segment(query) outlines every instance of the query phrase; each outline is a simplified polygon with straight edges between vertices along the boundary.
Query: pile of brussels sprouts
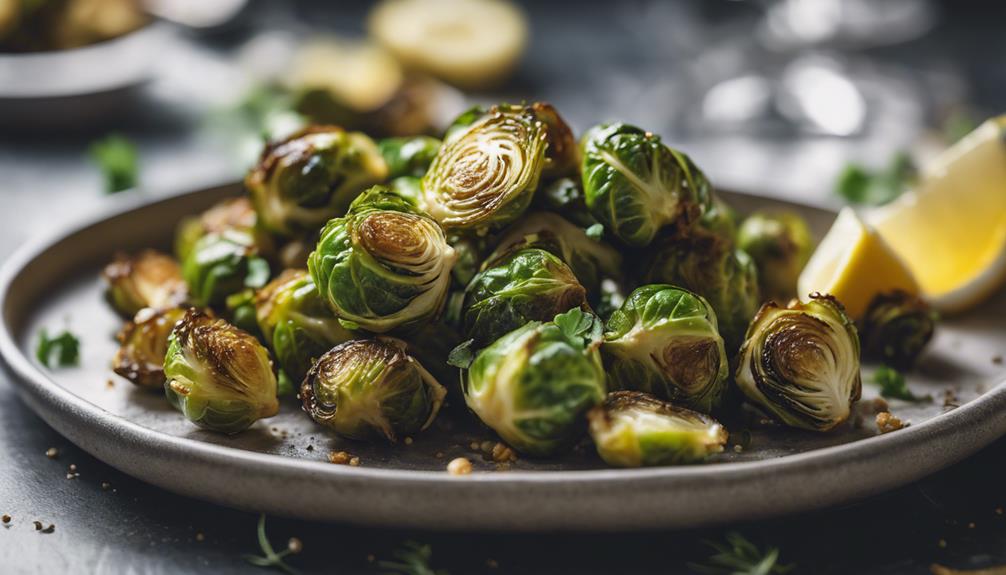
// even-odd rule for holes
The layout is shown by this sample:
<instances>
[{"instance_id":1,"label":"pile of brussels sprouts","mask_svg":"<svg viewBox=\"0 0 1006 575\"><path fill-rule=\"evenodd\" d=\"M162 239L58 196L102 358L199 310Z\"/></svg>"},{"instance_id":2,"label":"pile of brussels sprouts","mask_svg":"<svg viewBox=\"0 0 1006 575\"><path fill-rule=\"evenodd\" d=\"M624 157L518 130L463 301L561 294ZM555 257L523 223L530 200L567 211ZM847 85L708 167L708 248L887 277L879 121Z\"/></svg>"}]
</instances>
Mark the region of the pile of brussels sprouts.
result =
<instances>
[{"instance_id":1,"label":"pile of brussels sprouts","mask_svg":"<svg viewBox=\"0 0 1006 575\"><path fill-rule=\"evenodd\" d=\"M517 452L537 458L563 453L589 432L603 461L619 467L697 462L723 449L728 433L714 417L729 420L742 400L786 426L824 432L846 421L861 389L859 334L840 303L825 294L794 294L797 276L814 246L806 224L793 213L757 213L740 222L692 160L651 133L624 123L590 128L578 142L552 105L539 103L473 108L460 116L442 137L379 140L333 126L314 126L267 146L244 182L248 196L230 199L180 223L173 258L150 250L118 258L106 268L109 300L130 321L122 330L113 369L139 386L160 389L186 418L204 429L234 434L279 411L282 396L296 397L309 417L343 439L398 442L429 427L447 401L462 404ZM885 294L863 319L865 351L901 364L912 363L932 333L932 318L922 303L901 294Z\"/></svg>"}]
</instances>

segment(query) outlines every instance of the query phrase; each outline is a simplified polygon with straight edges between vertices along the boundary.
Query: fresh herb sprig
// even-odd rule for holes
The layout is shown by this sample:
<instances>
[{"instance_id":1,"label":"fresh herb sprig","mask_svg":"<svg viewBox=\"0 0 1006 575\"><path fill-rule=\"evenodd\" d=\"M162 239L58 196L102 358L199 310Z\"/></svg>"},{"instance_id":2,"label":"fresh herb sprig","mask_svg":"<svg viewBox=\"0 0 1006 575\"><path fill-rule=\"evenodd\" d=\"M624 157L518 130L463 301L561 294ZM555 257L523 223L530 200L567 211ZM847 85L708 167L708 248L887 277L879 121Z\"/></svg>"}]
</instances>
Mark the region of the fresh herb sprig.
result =
<instances>
[{"instance_id":1,"label":"fresh herb sprig","mask_svg":"<svg viewBox=\"0 0 1006 575\"><path fill-rule=\"evenodd\" d=\"M400 548L392 552L395 561L378 561L376 565L390 575L450 575L446 570L435 569L431 566L432 558L432 549L430 545L407 540Z\"/></svg>"},{"instance_id":2,"label":"fresh herb sprig","mask_svg":"<svg viewBox=\"0 0 1006 575\"><path fill-rule=\"evenodd\" d=\"M105 189L107 193L115 193L136 187L138 179L138 155L135 145L127 139L121 136L113 134L93 143L90 148L90 155L101 170L105 181Z\"/></svg>"},{"instance_id":3,"label":"fresh herb sprig","mask_svg":"<svg viewBox=\"0 0 1006 575\"><path fill-rule=\"evenodd\" d=\"M47 368L52 368L52 362L55 357L57 367L76 366L79 362L79 339L69 331L65 330L53 337L49 336L47 330L42 329L39 334L39 339L36 349L36 359Z\"/></svg>"},{"instance_id":4,"label":"fresh herb sprig","mask_svg":"<svg viewBox=\"0 0 1006 575\"><path fill-rule=\"evenodd\" d=\"M901 152L896 154L887 168L879 171L871 171L860 164L850 163L839 176L835 188L836 193L852 204L873 205L881 205L891 202L902 194L917 179L917 168L908 154Z\"/></svg>"},{"instance_id":5,"label":"fresh herb sprig","mask_svg":"<svg viewBox=\"0 0 1006 575\"><path fill-rule=\"evenodd\" d=\"M905 378L899 371L887 366L880 366L875 372L872 379L873 383L878 386L882 397L912 401L929 401L933 398L927 395L925 396L918 396L911 392L907 385Z\"/></svg>"},{"instance_id":6,"label":"fresh herb sprig","mask_svg":"<svg viewBox=\"0 0 1006 575\"><path fill-rule=\"evenodd\" d=\"M705 541L715 552L702 564L690 564L691 568L701 573L720 575L781 575L791 572L796 566L792 564L784 565L779 563L780 550L775 547L768 547L763 551L741 534L736 532L727 532L724 542Z\"/></svg>"},{"instance_id":7,"label":"fresh herb sprig","mask_svg":"<svg viewBox=\"0 0 1006 575\"><path fill-rule=\"evenodd\" d=\"M276 552L269 541L265 529L266 514L261 514L259 519L257 528L258 542L264 556L248 555L244 555L244 559L253 565L266 568L275 568L291 575L298 575L299 571L285 563L284 558L291 554L296 554L301 551L303 546L300 540L296 538L292 538L288 541L287 548L280 552Z\"/></svg>"}]
</instances>

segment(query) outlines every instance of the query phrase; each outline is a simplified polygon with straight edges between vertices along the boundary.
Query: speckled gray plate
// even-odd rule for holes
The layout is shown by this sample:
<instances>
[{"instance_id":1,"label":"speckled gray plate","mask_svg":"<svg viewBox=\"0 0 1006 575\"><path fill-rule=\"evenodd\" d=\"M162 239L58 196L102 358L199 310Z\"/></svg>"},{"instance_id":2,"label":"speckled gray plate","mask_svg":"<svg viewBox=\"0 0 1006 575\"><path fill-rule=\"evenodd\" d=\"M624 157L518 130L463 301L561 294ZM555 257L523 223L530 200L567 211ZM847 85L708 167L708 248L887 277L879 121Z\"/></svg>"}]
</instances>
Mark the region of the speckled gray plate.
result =
<instances>
[{"instance_id":1,"label":"speckled gray plate","mask_svg":"<svg viewBox=\"0 0 1006 575\"><path fill-rule=\"evenodd\" d=\"M108 366L115 347L113 336L122 321L103 302L99 270L115 251L168 246L176 221L240 190L230 185L149 202L141 197L111 199L106 212L53 238L27 245L6 262L0 275L2 314L0 349L26 403L59 432L101 460L143 480L183 494L228 505L306 518L413 527L534 531L555 530L602 530L692 526L789 513L851 501L901 485L955 462L1006 433L1006 368L993 360L1006 351L1006 293L971 314L945 321L909 384L917 394L932 394L931 403L890 402L893 411L912 425L903 430L878 437L871 412L875 390L867 385L853 421L830 434L812 434L766 426L754 430L749 448L738 454L731 449L706 465L634 470L606 469L586 445L561 459L542 461L521 459L509 471L500 471L469 448L472 441L491 439L490 434L458 415L440 417L436 425L407 446L361 445L338 440L314 425L291 400L283 403L280 414L233 438L195 429L170 408L160 394L137 389L112 374ZM32 352L39 328L58 330L66 326L83 338L80 368L45 370L34 361ZM804 213L818 235L828 228L832 213L738 194L724 194L739 209L786 206ZM464 455L476 462L471 476L451 477L444 470L447 460ZM332 450L347 450L361 457L360 467L329 464L325 456Z\"/></svg>"}]
</instances>

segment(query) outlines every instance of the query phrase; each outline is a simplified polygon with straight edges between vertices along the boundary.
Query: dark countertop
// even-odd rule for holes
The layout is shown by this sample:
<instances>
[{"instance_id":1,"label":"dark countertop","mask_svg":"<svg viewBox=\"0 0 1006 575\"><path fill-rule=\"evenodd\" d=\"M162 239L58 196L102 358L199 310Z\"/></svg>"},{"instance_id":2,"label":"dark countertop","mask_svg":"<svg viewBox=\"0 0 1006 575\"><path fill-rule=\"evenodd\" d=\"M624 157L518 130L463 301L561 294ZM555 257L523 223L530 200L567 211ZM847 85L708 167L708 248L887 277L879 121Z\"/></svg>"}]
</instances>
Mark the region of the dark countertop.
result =
<instances>
[{"instance_id":1,"label":"dark countertop","mask_svg":"<svg viewBox=\"0 0 1006 575\"><path fill-rule=\"evenodd\" d=\"M780 547L783 562L796 562L799 573L872 574L928 573L932 562L964 569L1006 564L1006 439L961 463L902 489L844 508L706 530L580 535L405 532L269 518L268 531L277 547L293 535L304 541L304 551L289 563L309 573L376 573L367 556L388 557L392 549L409 539L432 545L435 565L453 573L690 573L687 564L710 554L702 540L721 540L727 531L741 532L755 543ZM0 573L94 573L257 572L241 556L258 552L255 532L258 515L180 497L129 478L80 451L29 411L5 376L0 378L0 513L14 517L0 532ZM596 11L551 4L529 6L535 26L564 17L553 33L536 35L516 83L520 92L552 100L578 129L597 118L622 117L651 126L663 126L668 138L682 143L714 178L731 167L717 157L721 148L665 122L643 80L675 63L657 57L633 58L644 40L613 40L575 30L606 23L615 7L599 3ZM140 94L140 109L104 124L136 140L142 155L142 185L149 189L180 188L238 178L245 161L232 152L244 141L200 122L204 110L221 106L217 100L200 101L185 90L218 73L243 30L218 35L166 58L160 80ZM87 209L101 197L99 176L86 160L86 144L102 132L32 134L0 139L0 258L42 227L50 227ZM1005 41L988 19L952 15L926 39L904 46L875 50L875 54L892 61L937 61L936 71L916 69L919 75L938 74L959 62L973 103L1000 105L1006 79L993 54L1004 54ZM840 162L774 191L780 195L812 194L803 199L820 203L834 202L824 191ZM590 66L617 71L644 84L638 93L604 92ZM749 179L725 177L732 184L767 190L772 169L761 167ZM52 534L38 533L31 524L36 520L56 526ZM639 19L657 3L634 4ZM321 9L298 4L301 19ZM80 477L66 479L68 465L75 464ZM44 455L51 446L60 450L56 460ZM626 32L635 20L614 23ZM328 15L336 29L349 25ZM885 142L880 147L896 148L900 142ZM273 11L258 9L258 19ZM349 11L358 20L359 6Z\"/></svg>"}]
</instances>

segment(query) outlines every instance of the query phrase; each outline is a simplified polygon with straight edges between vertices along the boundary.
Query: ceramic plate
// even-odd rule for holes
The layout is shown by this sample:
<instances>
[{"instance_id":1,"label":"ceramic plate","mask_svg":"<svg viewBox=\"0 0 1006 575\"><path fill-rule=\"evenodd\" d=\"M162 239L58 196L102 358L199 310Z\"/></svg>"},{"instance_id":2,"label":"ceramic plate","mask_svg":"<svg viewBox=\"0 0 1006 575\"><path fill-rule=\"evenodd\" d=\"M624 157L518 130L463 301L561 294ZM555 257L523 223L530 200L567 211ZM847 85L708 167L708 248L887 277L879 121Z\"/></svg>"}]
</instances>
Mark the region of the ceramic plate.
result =
<instances>
[{"instance_id":1,"label":"ceramic plate","mask_svg":"<svg viewBox=\"0 0 1006 575\"><path fill-rule=\"evenodd\" d=\"M692 526L778 515L854 501L909 482L960 460L1006 433L1006 369L1000 359L1006 348L1006 294L1001 293L971 314L945 320L909 382L915 394L932 396L932 401L913 403L890 401L892 411L912 425L894 433L878 435L873 421L875 389L867 384L853 420L830 434L816 434L763 426L753 430L749 447L740 452L730 449L705 465L644 469L606 469L586 443L563 458L538 461L522 458L506 471L483 459L470 445L493 437L463 413L444 416L410 445L362 445L335 439L307 418L293 399L283 402L280 414L232 438L197 429L170 408L161 394L142 390L115 376L108 367L121 321L103 300L99 271L116 251L153 247L168 248L177 221L241 190L235 184L150 201L139 196L111 199L102 214L50 238L23 247L5 263L0 278L1 307L0 350L26 404L63 435L98 458L135 477L182 494L232 506L304 518L378 525L445 529L544 530L606 530ZM59 330L67 326L82 339L80 367L46 370L33 359L39 329ZM801 212L820 236L834 218L831 212L728 192L723 196L742 212L757 208L785 207ZM446 462L463 455L475 463L473 474L454 478L445 472ZM361 457L359 467L328 464L327 453L342 449Z\"/></svg>"}]
</instances>

